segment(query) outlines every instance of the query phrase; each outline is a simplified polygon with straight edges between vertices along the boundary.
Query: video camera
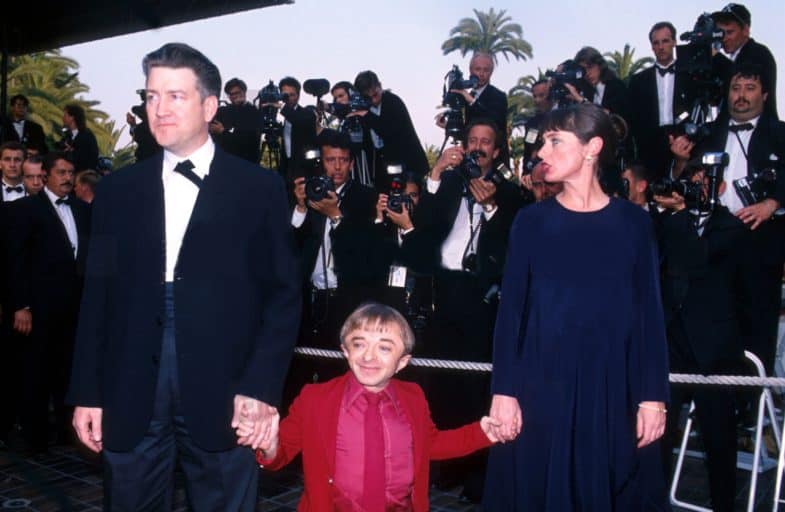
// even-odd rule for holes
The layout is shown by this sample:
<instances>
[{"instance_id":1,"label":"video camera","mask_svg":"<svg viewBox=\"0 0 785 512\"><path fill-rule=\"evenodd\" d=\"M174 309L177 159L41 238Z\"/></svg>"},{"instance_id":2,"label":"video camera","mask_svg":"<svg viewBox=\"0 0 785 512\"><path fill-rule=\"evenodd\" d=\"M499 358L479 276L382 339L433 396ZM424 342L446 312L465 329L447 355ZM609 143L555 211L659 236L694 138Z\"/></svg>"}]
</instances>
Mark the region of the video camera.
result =
<instances>
[{"instance_id":1,"label":"video camera","mask_svg":"<svg viewBox=\"0 0 785 512\"><path fill-rule=\"evenodd\" d=\"M693 122L687 112L682 112L675 120L674 125L667 127L666 133L675 137L682 136L686 136L690 142L697 145L704 141L711 133L707 123L699 122Z\"/></svg>"},{"instance_id":2,"label":"video camera","mask_svg":"<svg viewBox=\"0 0 785 512\"><path fill-rule=\"evenodd\" d=\"M465 127L464 112L466 101L462 95L451 91L458 90L474 89L479 85L479 79L475 76L470 76L468 80L463 78L465 77L457 65L454 65L450 71L445 75L442 98L442 106L447 107L447 110L444 115L446 123L445 128L446 137L461 138Z\"/></svg>"},{"instance_id":3,"label":"video camera","mask_svg":"<svg viewBox=\"0 0 785 512\"><path fill-rule=\"evenodd\" d=\"M363 143L364 132L361 117L357 116L347 117L350 113L369 110L372 106L369 100L353 89L349 89L349 104L335 103L329 105L330 112L342 120L338 130L348 135L352 144L359 145Z\"/></svg>"},{"instance_id":4,"label":"video camera","mask_svg":"<svg viewBox=\"0 0 785 512\"><path fill-rule=\"evenodd\" d=\"M687 74L697 87L704 103L709 104L718 104L722 97L722 79L713 75L712 54L712 48L723 41L724 31L717 27L712 15L708 13L703 13L698 17L692 31L681 34L680 39L688 44L678 45L676 49L677 54L676 67L677 71Z\"/></svg>"},{"instance_id":5,"label":"video camera","mask_svg":"<svg viewBox=\"0 0 785 512\"><path fill-rule=\"evenodd\" d=\"M568 60L560 64L561 71L556 71L548 70L545 74L546 77L551 79L551 85L549 95L549 99L552 103L557 104L561 107L565 105L570 94L569 90L564 85L569 84L575 87L579 87L579 82L583 79L584 71L582 67L572 60Z\"/></svg>"},{"instance_id":6,"label":"video camera","mask_svg":"<svg viewBox=\"0 0 785 512\"><path fill-rule=\"evenodd\" d=\"M286 101L288 95L281 92L277 85L271 79L268 84L261 89L254 100L254 103L261 112L261 131L264 136L265 141L271 149L277 149L279 146L279 139L283 133L283 125L277 120L278 110L277 103Z\"/></svg>"}]
</instances>

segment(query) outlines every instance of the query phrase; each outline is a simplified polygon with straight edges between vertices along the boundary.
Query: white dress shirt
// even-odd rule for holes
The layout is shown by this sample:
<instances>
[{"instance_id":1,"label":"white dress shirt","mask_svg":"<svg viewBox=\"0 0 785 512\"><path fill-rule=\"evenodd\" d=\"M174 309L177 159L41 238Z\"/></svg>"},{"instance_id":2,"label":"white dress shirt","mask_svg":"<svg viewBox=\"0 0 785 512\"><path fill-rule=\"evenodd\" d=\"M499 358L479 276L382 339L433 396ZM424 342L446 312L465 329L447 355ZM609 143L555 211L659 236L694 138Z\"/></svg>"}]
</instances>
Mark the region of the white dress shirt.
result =
<instances>
[{"instance_id":1,"label":"white dress shirt","mask_svg":"<svg viewBox=\"0 0 785 512\"><path fill-rule=\"evenodd\" d=\"M599 106L602 106L602 102L604 97L605 88L605 84L603 82L599 82L595 87L595 93L593 99L593 103Z\"/></svg>"},{"instance_id":2,"label":"white dress shirt","mask_svg":"<svg viewBox=\"0 0 785 512\"><path fill-rule=\"evenodd\" d=\"M675 81L675 73L666 73L663 77L658 69L665 69L666 67L655 63L655 72L658 98L659 114L659 126L673 125L673 101ZM673 60L670 65L675 65Z\"/></svg>"},{"instance_id":3,"label":"white dress shirt","mask_svg":"<svg viewBox=\"0 0 785 512\"><path fill-rule=\"evenodd\" d=\"M746 43L746 42L743 44L733 52L732 53L728 53L722 48L719 49L720 53L733 62L735 62L736 58L737 58L739 53Z\"/></svg>"},{"instance_id":4,"label":"white dress shirt","mask_svg":"<svg viewBox=\"0 0 785 512\"><path fill-rule=\"evenodd\" d=\"M319 290L334 289L338 287L338 281L334 265L331 243L330 232L341 222L333 223L330 218L325 217L325 223L322 243L318 252L314 268L311 275L311 284ZM301 212L295 207L292 217L291 223L293 227L298 228L302 225L306 217L307 212ZM344 183L336 189L336 194L339 198L346 184Z\"/></svg>"},{"instance_id":5,"label":"white dress shirt","mask_svg":"<svg viewBox=\"0 0 785 512\"><path fill-rule=\"evenodd\" d=\"M384 143L382 138L371 128L370 133L374 147L377 149L384 147ZM376 115L379 116L381 115L381 103L376 106L371 106L369 110Z\"/></svg>"},{"instance_id":6,"label":"white dress shirt","mask_svg":"<svg viewBox=\"0 0 785 512\"><path fill-rule=\"evenodd\" d=\"M74 217L70 205L63 203L57 204L58 196L52 192L49 188L45 186L44 191L51 202L58 216L63 224L73 251L74 258L76 258L78 251L78 233Z\"/></svg>"},{"instance_id":7,"label":"white dress shirt","mask_svg":"<svg viewBox=\"0 0 785 512\"><path fill-rule=\"evenodd\" d=\"M207 175L215 152L215 148L212 138L208 136L207 141L191 155L179 157L165 149L164 153L162 179L164 190L166 257L165 281L170 282L174 281L174 271L184 236L200 189L184 176L174 170L177 164L188 159L194 165L193 172L202 179Z\"/></svg>"},{"instance_id":8,"label":"white dress shirt","mask_svg":"<svg viewBox=\"0 0 785 512\"><path fill-rule=\"evenodd\" d=\"M291 158L292 154L292 124L286 119L284 120L283 135L285 153L287 158ZM296 111L299 107L299 105L295 105L291 110Z\"/></svg>"},{"instance_id":9,"label":"white dress shirt","mask_svg":"<svg viewBox=\"0 0 785 512\"><path fill-rule=\"evenodd\" d=\"M733 185L733 181L747 176L748 170L748 163L744 153L748 152L749 144L754 128L752 130L738 131L738 139L733 132L728 132L725 150L729 157L729 163L724 174L724 180L727 185L723 194L719 196L720 202L730 210L734 214L744 206ZM749 121L756 128L759 116ZM729 125L743 124L730 120ZM743 149L739 142L740 140L743 145Z\"/></svg>"},{"instance_id":10,"label":"white dress shirt","mask_svg":"<svg viewBox=\"0 0 785 512\"><path fill-rule=\"evenodd\" d=\"M25 120L23 118L22 120L16 121L13 122L13 126L18 135L19 141L23 141L24 128L24 124Z\"/></svg>"},{"instance_id":11,"label":"white dress shirt","mask_svg":"<svg viewBox=\"0 0 785 512\"><path fill-rule=\"evenodd\" d=\"M21 182L17 185L11 185L2 180L2 196L4 202L11 202L26 196L26 193L23 185ZM22 187L22 192L12 191L7 191L6 187L16 188L17 186Z\"/></svg>"}]
</instances>

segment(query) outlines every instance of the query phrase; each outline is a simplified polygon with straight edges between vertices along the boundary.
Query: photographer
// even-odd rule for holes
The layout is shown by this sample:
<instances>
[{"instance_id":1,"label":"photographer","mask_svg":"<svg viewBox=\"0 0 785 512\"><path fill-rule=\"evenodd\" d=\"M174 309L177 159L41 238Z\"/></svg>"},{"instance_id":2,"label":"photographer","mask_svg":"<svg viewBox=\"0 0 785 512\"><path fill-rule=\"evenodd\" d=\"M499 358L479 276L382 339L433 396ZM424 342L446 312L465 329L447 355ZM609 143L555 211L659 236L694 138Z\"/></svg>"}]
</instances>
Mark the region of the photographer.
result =
<instances>
[{"instance_id":1,"label":"photographer","mask_svg":"<svg viewBox=\"0 0 785 512\"><path fill-rule=\"evenodd\" d=\"M370 105L366 99L359 95L350 82L346 81L337 82L332 88L331 92L334 101L330 108L333 115L330 126L349 136L354 162L352 170L352 178L367 186L373 186L373 176L370 168L371 162L366 151L366 143L371 140L370 130L360 117L350 116L351 113L367 109Z\"/></svg>"},{"instance_id":2,"label":"photographer","mask_svg":"<svg viewBox=\"0 0 785 512\"><path fill-rule=\"evenodd\" d=\"M575 56L574 61L584 70L583 81L590 86L587 91L580 90L568 82L564 85L570 92L572 100L579 103L585 101L593 103L600 106L611 114L617 114L626 120L628 116L627 103L627 90L624 84L608 66L608 63L599 51L591 47L583 47Z\"/></svg>"},{"instance_id":3,"label":"photographer","mask_svg":"<svg viewBox=\"0 0 785 512\"><path fill-rule=\"evenodd\" d=\"M674 214L663 217L661 224L662 295L669 349L669 363L671 372L698 374L736 374L743 365L744 357L740 338L743 332L742 320L745 312L754 307L755 296L749 293L745 262L750 234L742 222L725 207L717 205L710 211L704 203L690 205ZM669 409L677 413L668 414L666 432L661 448L666 478L671 478L672 449L679 443L679 423L681 406L692 399L695 403L695 411L706 453L712 509L718 511L734 511L737 436L733 391L726 387L672 385ZM706 177L701 169L692 178L695 183L703 183L703 197L709 196L709 187L716 186L720 196L726 188L720 173L715 182Z\"/></svg>"},{"instance_id":4,"label":"photographer","mask_svg":"<svg viewBox=\"0 0 785 512\"><path fill-rule=\"evenodd\" d=\"M141 161L152 156L161 150L161 146L156 141L151 132L146 110L146 90L142 89L137 91L141 99L141 104L133 106L130 111L126 115L126 119L129 126L129 131L132 138L136 145L134 155L137 162ZM135 120L138 116L140 121Z\"/></svg>"},{"instance_id":5,"label":"photographer","mask_svg":"<svg viewBox=\"0 0 785 512\"><path fill-rule=\"evenodd\" d=\"M765 110L770 115L776 119L778 118L776 102L776 79L777 73L775 60L770 50L750 37L751 15L748 9L740 4L732 3L727 5L720 11L714 12L712 16L718 29L723 29L722 50L713 57L713 64L716 74L722 79L724 86L724 93L727 94L733 74L734 65L741 66L748 64L756 64L761 67L766 78L765 89L768 93Z\"/></svg>"},{"instance_id":6,"label":"photographer","mask_svg":"<svg viewBox=\"0 0 785 512\"><path fill-rule=\"evenodd\" d=\"M225 151L256 164L260 162L261 120L261 116L259 110L246 100L247 85L243 81L235 77L226 83L224 90L231 104L220 107L209 127L210 133L214 139Z\"/></svg>"},{"instance_id":7,"label":"photographer","mask_svg":"<svg viewBox=\"0 0 785 512\"><path fill-rule=\"evenodd\" d=\"M384 189L386 185L385 169L388 163L400 163L404 165L404 170L421 176L425 174L429 167L426 155L415 130L408 111L401 98L388 90L384 90L376 74L372 71L363 71L356 76L354 84L355 89L371 103L370 109L351 113L349 116L362 116L365 125L370 129L370 137L365 142L365 151L369 158L370 173L374 184L378 189Z\"/></svg>"},{"instance_id":8,"label":"photographer","mask_svg":"<svg viewBox=\"0 0 785 512\"><path fill-rule=\"evenodd\" d=\"M96 138L93 133L86 125L85 111L81 106L74 104L69 104L64 107L63 118L63 124L66 130L64 138L62 142L62 150L67 153L75 168L75 173L87 169L95 169L98 163L99 152Z\"/></svg>"},{"instance_id":9,"label":"photographer","mask_svg":"<svg viewBox=\"0 0 785 512\"><path fill-rule=\"evenodd\" d=\"M758 297L756 308L746 311L742 325L742 334L745 341L744 348L753 352L764 362L768 374L772 371L776 349L784 255L783 218L773 216L785 201L785 124L773 118L764 107L770 96L764 69L754 64L739 64L732 75L728 97L729 113L708 126L708 136L697 146L684 135L672 139L671 149L675 156L672 173L674 179L679 177L691 156L712 152L726 152L729 156L729 163L725 172L725 180L728 184L719 196L719 201L751 230L745 259L747 279Z\"/></svg>"},{"instance_id":10,"label":"photographer","mask_svg":"<svg viewBox=\"0 0 785 512\"><path fill-rule=\"evenodd\" d=\"M315 147L316 143L316 117L314 111L298 105L301 89L299 81L292 77L286 77L281 79L278 86L284 102L276 105L281 109L280 113L285 119L282 136L283 142L279 171L285 176L291 177L303 163L304 155L307 149ZM262 103L263 107L268 105Z\"/></svg>"},{"instance_id":11,"label":"photographer","mask_svg":"<svg viewBox=\"0 0 785 512\"><path fill-rule=\"evenodd\" d=\"M15 141L21 143L26 150L35 149L39 155L44 155L47 151L44 133L41 125L27 118L29 106L29 101L27 97L21 94L17 94L10 99L10 117L0 124L0 143L11 141Z\"/></svg>"}]
</instances>

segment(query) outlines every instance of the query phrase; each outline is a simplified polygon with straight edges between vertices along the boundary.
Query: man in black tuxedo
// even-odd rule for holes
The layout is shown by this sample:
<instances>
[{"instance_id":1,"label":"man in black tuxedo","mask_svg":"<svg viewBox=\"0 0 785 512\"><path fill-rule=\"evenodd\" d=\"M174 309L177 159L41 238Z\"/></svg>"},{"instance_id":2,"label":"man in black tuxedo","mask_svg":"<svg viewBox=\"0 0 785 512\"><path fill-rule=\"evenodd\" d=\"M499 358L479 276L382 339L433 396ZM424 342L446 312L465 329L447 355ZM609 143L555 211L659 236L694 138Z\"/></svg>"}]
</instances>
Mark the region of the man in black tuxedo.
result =
<instances>
[{"instance_id":1,"label":"man in black tuxedo","mask_svg":"<svg viewBox=\"0 0 785 512\"><path fill-rule=\"evenodd\" d=\"M89 240L90 214L89 206L73 196L74 167L64 153L53 152L44 157L43 168L47 176L46 186L39 194L25 197L9 210L8 236L9 302L15 332L28 337L21 351L20 363L22 379L20 388L22 393L20 419L26 441L34 451L45 451L48 438L48 409L50 396L54 405L57 431L60 435L66 432L70 417L63 402L70 372L76 325Z\"/></svg>"},{"instance_id":2,"label":"man in black tuxedo","mask_svg":"<svg viewBox=\"0 0 785 512\"><path fill-rule=\"evenodd\" d=\"M691 108L690 79L684 72L677 70L674 54L674 48L676 44L676 29L670 22L658 22L649 31L649 38L655 58L655 65L632 76L629 82L629 96L631 108L628 122L637 147L638 157L650 171L655 180L667 175L670 159L667 132L683 112L689 113Z\"/></svg>"},{"instance_id":3,"label":"man in black tuxedo","mask_svg":"<svg viewBox=\"0 0 785 512\"><path fill-rule=\"evenodd\" d=\"M219 108L215 118L210 125L210 133L218 144L227 152L245 159L255 164L259 164L260 156L261 126L261 113L254 105L246 101L247 86L244 81L234 77L225 84L224 91L230 101L230 105L224 105Z\"/></svg>"},{"instance_id":4,"label":"man in black tuxedo","mask_svg":"<svg viewBox=\"0 0 785 512\"><path fill-rule=\"evenodd\" d=\"M768 95L765 107L767 114L778 120L776 101L776 82L777 72L775 59L769 49L764 45L757 42L750 37L751 19L751 14L747 8L741 4L732 3L727 5L721 10L712 14L718 28L724 31L722 50L713 57L714 70L723 81L724 91L724 97L726 97L735 65L756 64L762 68L766 81L764 85ZM723 109L728 110L729 104Z\"/></svg>"},{"instance_id":5,"label":"man in black tuxedo","mask_svg":"<svg viewBox=\"0 0 785 512\"><path fill-rule=\"evenodd\" d=\"M81 106L74 104L64 106L63 119L63 124L67 131L66 132L64 142L64 151L69 152L69 157L74 164L76 173L86 169L96 169L98 162L99 152L96 137L86 125L86 121L84 109Z\"/></svg>"},{"instance_id":6,"label":"man in black tuxedo","mask_svg":"<svg viewBox=\"0 0 785 512\"><path fill-rule=\"evenodd\" d=\"M2 142L9 141L16 141L21 143L24 148L31 148L35 150L40 154L45 154L47 150L43 128L39 124L27 119L29 104L29 100L23 95L19 94L12 97L10 101L10 116L2 132L3 136Z\"/></svg>"},{"instance_id":7,"label":"man in black tuxedo","mask_svg":"<svg viewBox=\"0 0 785 512\"><path fill-rule=\"evenodd\" d=\"M754 64L739 64L731 79L728 99L729 113L711 124L710 134L706 141L696 148L684 136L675 138L670 148L674 154L673 175L678 178L690 157L700 156L706 152L724 152L729 154L729 162L724 175L727 186L719 197L721 202L751 230L745 260L747 280L757 296L756 306L747 310L742 320L742 335L745 342L744 349L752 351L761 358L768 372L772 371L776 349L785 243L782 218L772 216L785 202L785 123L776 120L763 106L770 96L764 69ZM777 179L769 186L763 185L765 196L760 195L747 205L735 186L741 178L752 180L755 173L772 168Z\"/></svg>"},{"instance_id":8,"label":"man in black tuxedo","mask_svg":"<svg viewBox=\"0 0 785 512\"><path fill-rule=\"evenodd\" d=\"M102 451L105 469L105 506L106 510L170 509L175 463L178 457L186 478L190 507L197 511L250 511L255 509L258 472L251 447L264 446L274 426L272 422L299 322L300 296L293 243L286 213L285 187L278 175L222 151L210 139L208 125L216 113L221 84L218 68L201 53L185 44L170 43L147 55L142 63L146 75L147 111L152 132L164 152L107 176L99 184L94 202L91 241L68 401L76 406L73 423L81 442L94 451ZM239 438L235 432L241 420L254 424L254 433Z\"/></svg>"},{"instance_id":9,"label":"man in black tuxedo","mask_svg":"<svg viewBox=\"0 0 785 512\"><path fill-rule=\"evenodd\" d=\"M301 168L304 163L306 150L316 148L316 116L314 110L298 105L301 91L301 83L293 77L285 77L279 81L279 89L284 98L284 103L278 104L281 114L285 120L283 129L279 171L290 182L297 176L301 174Z\"/></svg>"},{"instance_id":10,"label":"man in black tuxedo","mask_svg":"<svg viewBox=\"0 0 785 512\"><path fill-rule=\"evenodd\" d=\"M388 189L386 170L388 164L403 164L405 172L411 172L421 176L428 172L428 161L407 109L401 98L388 90L383 90L378 77L373 71L363 71L356 76L354 83L355 89L369 100L371 104L370 110L348 114L362 116L365 124L370 130L370 139L365 141L367 154L372 166L371 173L375 186L379 191Z\"/></svg>"},{"instance_id":11,"label":"man in black tuxedo","mask_svg":"<svg viewBox=\"0 0 785 512\"><path fill-rule=\"evenodd\" d=\"M707 374L735 374L745 365L741 337L743 312L755 306L755 297L750 293L744 262L751 232L725 206L716 206L709 216L697 216L697 211L686 208L662 218L660 251L663 271L662 288L664 313L669 345L669 364L672 372ZM706 451L712 509L719 511L734 511L737 433L733 391L726 387L712 386L689 387L674 385L671 389L670 413L662 449L666 479L671 477L672 448L680 442L679 425L681 406L692 398L695 402L698 427ZM694 182L704 180L702 170L693 177ZM725 182L718 184L722 193Z\"/></svg>"}]
</instances>

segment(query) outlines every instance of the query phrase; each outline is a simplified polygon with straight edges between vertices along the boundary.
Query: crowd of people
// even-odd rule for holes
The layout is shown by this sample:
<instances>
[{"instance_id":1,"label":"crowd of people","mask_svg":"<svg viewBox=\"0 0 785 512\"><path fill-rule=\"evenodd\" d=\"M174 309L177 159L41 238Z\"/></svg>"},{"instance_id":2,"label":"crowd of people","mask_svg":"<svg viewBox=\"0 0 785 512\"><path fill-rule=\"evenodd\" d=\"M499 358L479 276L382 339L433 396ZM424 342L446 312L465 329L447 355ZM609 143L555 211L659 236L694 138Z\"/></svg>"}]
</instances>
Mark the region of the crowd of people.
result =
<instances>
[{"instance_id":1,"label":"crowd of people","mask_svg":"<svg viewBox=\"0 0 785 512\"><path fill-rule=\"evenodd\" d=\"M744 374L744 349L755 353L773 372L785 255L785 124L778 120L775 101L776 65L768 48L750 38L751 12L732 3L710 17L724 35L719 49L700 70L675 52L677 29L667 21L654 24L649 33L655 64L622 82L595 48L585 47L531 88L536 112L525 121L525 156L513 164L508 143L507 96L492 84L494 57L478 51L469 62L472 87L451 89L450 110L435 120L449 135L436 163L430 166L404 102L369 69L331 87L332 102L316 108L299 105L301 90L314 86L287 76L248 103L246 83L235 77L222 85L229 103L219 105L222 82L217 67L194 48L171 43L145 56L143 102L127 116L137 148L137 164L102 177L96 170L99 150L80 107L70 104L63 112L64 137L51 151L40 126L27 118L28 98L16 95L0 131L2 261L2 447L36 453L72 438L72 422L80 442L104 456L107 508L166 507L176 458L189 479L189 499L196 510L252 510L258 467L279 468L302 452L306 485L301 510L426 510L428 479L443 487L462 486L464 497L494 510L663 510L682 404L693 400L705 450L713 510L733 510L738 422L752 415L749 397L720 388L669 387L667 373ZM495 363L493 374L411 370L396 378L412 356ZM347 361L290 357L293 345L342 350ZM275 169L259 168L265 154Z\"/></svg>"}]
</instances>

